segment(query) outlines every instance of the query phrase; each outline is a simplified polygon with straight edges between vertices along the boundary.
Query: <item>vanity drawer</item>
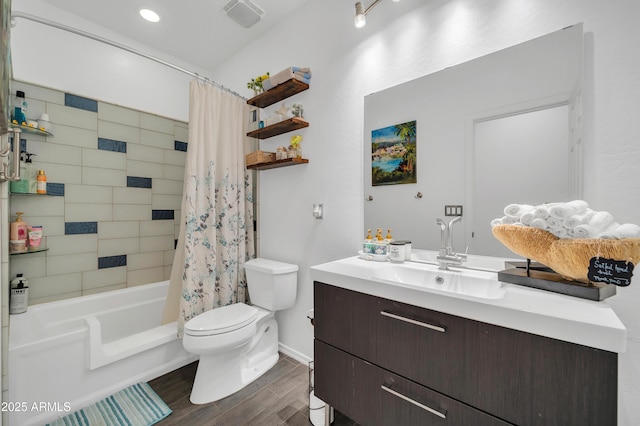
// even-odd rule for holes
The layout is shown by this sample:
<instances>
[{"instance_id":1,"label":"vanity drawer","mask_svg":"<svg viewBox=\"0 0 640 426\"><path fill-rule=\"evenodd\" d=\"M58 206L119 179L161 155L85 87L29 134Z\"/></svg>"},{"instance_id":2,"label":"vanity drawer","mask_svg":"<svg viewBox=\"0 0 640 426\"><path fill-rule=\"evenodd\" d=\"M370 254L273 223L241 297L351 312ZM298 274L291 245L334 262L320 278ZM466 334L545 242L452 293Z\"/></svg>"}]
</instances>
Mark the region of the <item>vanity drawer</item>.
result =
<instances>
[{"instance_id":1,"label":"vanity drawer","mask_svg":"<svg viewBox=\"0 0 640 426\"><path fill-rule=\"evenodd\" d=\"M317 396L359 424L364 425L389 425L400 426L405 425L494 426L504 426L510 424L432 390L405 379L320 341L315 340L316 371L315 390Z\"/></svg>"},{"instance_id":2,"label":"vanity drawer","mask_svg":"<svg viewBox=\"0 0 640 426\"><path fill-rule=\"evenodd\" d=\"M315 338L398 375L476 408L518 425L615 425L617 416L617 354L472 320L320 283L315 283Z\"/></svg>"}]
</instances>

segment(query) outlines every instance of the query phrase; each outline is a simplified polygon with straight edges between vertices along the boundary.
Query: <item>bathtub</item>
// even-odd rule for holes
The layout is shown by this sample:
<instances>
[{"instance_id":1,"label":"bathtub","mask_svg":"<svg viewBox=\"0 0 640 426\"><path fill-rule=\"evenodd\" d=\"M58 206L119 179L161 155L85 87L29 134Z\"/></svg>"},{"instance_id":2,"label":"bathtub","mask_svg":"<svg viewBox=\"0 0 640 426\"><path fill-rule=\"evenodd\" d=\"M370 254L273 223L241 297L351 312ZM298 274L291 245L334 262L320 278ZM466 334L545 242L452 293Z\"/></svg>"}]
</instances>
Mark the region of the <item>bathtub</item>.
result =
<instances>
[{"instance_id":1,"label":"bathtub","mask_svg":"<svg viewBox=\"0 0 640 426\"><path fill-rule=\"evenodd\" d=\"M110 292L30 306L25 314L11 315L8 355L9 367L9 397L7 403L12 404L9 415L10 425L35 425L42 424L88 405L134 383L150 380L196 360L196 356L186 352L177 336L176 323L161 325L161 318L169 282L165 281Z\"/></svg>"}]
</instances>

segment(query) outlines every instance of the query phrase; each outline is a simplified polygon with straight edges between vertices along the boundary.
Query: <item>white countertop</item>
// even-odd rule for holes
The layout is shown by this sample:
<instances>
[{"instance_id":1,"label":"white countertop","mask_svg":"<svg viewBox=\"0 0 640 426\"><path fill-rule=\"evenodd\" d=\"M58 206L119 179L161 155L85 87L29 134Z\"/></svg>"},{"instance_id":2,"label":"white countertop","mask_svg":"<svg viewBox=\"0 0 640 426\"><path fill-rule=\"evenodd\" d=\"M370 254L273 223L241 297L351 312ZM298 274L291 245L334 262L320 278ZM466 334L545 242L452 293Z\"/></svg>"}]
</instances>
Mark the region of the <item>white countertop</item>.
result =
<instances>
[{"instance_id":1,"label":"white countertop","mask_svg":"<svg viewBox=\"0 0 640 426\"><path fill-rule=\"evenodd\" d=\"M620 353L626 351L626 328L606 301L593 301L501 282L504 287L504 298L484 298L449 292L445 292L405 283L376 279L377 274L390 263L363 260L356 256L310 267L312 280L343 288L466 318L608 351ZM452 268L452 274L469 274L484 280L489 279L497 281L497 272L479 271ZM410 262L393 266L429 269L437 273L436 266Z\"/></svg>"}]
</instances>

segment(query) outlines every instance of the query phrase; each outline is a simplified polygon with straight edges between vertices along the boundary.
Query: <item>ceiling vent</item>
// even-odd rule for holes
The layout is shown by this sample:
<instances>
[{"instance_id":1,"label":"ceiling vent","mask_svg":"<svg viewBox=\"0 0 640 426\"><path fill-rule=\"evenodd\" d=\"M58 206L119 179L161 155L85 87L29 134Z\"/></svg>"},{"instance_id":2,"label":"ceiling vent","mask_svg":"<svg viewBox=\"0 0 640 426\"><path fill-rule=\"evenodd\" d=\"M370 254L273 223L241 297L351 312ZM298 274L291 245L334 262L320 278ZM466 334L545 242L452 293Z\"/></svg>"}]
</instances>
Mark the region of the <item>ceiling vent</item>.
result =
<instances>
[{"instance_id":1,"label":"ceiling vent","mask_svg":"<svg viewBox=\"0 0 640 426\"><path fill-rule=\"evenodd\" d=\"M264 12L263 10L250 0L232 0L222 7L228 17L229 17L241 26L245 28L248 28L259 22Z\"/></svg>"}]
</instances>

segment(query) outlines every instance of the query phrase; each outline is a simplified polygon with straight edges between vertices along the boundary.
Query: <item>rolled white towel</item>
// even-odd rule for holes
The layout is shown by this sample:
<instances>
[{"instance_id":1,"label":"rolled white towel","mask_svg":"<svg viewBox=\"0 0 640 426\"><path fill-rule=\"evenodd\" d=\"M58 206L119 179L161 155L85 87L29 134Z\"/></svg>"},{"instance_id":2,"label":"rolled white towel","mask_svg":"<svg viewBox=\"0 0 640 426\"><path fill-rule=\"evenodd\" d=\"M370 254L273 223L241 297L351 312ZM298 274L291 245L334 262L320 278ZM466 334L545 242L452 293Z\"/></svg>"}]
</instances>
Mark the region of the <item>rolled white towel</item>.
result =
<instances>
[{"instance_id":1,"label":"rolled white towel","mask_svg":"<svg viewBox=\"0 0 640 426\"><path fill-rule=\"evenodd\" d=\"M568 217L563 220L563 223L565 227L570 229L582 224L587 223L593 217L596 212L588 208L584 213L580 214L575 214Z\"/></svg>"},{"instance_id":2,"label":"rolled white towel","mask_svg":"<svg viewBox=\"0 0 640 426\"><path fill-rule=\"evenodd\" d=\"M510 216L504 215L501 219L502 224L514 224L519 221L518 220Z\"/></svg>"},{"instance_id":3,"label":"rolled white towel","mask_svg":"<svg viewBox=\"0 0 640 426\"><path fill-rule=\"evenodd\" d=\"M617 239L620 237L617 237L614 233L616 229L620 227L620 223L615 222L608 225L602 229L600 231L597 235L596 238L607 239Z\"/></svg>"},{"instance_id":4,"label":"rolled white towel","mask_svg":"<svg viewBox=\"0 0 640 426\"><path fill-rule=\"evenodd\" d=\"M546 219L547 225L550 230L554 230L559 229L564 227L562 222L561 220L554 217L550 217Z\"/></svg>"},{"instance_id":5,"label":"rolled white towel","mask_svg":"<svg viewBox=\"0 0 640 426\"><path fill-rule=\"evenodd\" d=\"M576 200L564 203L560 203L549 208L549 212L551 216L559 219L563 219L572 215L584 213L588 208L588 203L582 200Z\"/></svg>"},{"instance_id":6,"label":"rolled white towel","mask_svg":"<svg viewBox=\"0 0 640 426\"><path fill-rule=\"evenodd\" d=\"M502 222L501 218L495 218L497 219L493 219L490 224L492 228L498 225L502 224Z\"/></svg>"},{"instance_id":7,"label":"rolled white towel","mask_svg":"<svg viewBox=\"0 0 640 426\"><path fill-rule=\"evenodd\" d=\"M562 227L559 228L551 229L550 228L550 232L553 233L556 237L561 238L567 238L568 236L568 231L566 228Z\"/></svg>"},{"instance_id":8,"label":"rolled white towel","mask_svg":"<svg viewBox=\"0 0 640 426\"><path fill-rule=\"evenodd\" d=\"M526 204L510 204L504 208L504 214L508 216L516 216L520 217L524 214L529 212L533 210L534 206Z\"/></svg>"},{"instance_id":9,"label":"rolled white towel","mask_svg":"<svg viewBox=\"0 0 640 426\"><path fill-rule=\"evenodd\" d=\"M627 223L617 226L612 229L610 228L606 230L601 234L600 238L613 238L617 239L632 238L640 238L640 226L634 224Z\"/></svg>"},{"instance_id":10,"label":"rolled white towel","mask_svg":"<svg viewBox=\"0 0 640 426\"><path fill-rule=\"evenodd\" d=\"M538 229L547 230L548 228L548 226L546 220L541 218L536 218L531 222L530 226Z\"/></svg>"},{"instance_id":11,"label":"rolled white towel","mask_svg":"<svg viewBox=\"0 0 640 426\"><path fill-rule=\"evenodd\" d=\"M599 234L614 222L613 216L609 213L605 211L601 211L595 213L589 221L588 223L579 225L574 228L574 234L576 238L598 238Z\"/></svg>"},{"instance_id":12,"label":"rolled white towel","mask_svg":"<svg viewBox=\"0 0 640 426\"><path fill-rule=\"evenodd\" d=\"M529 212L524 214L523 214L520 219L520 222L525 225L530 226L532 221L535 219L533 212Z\"/></svg>"}]
</instances>

